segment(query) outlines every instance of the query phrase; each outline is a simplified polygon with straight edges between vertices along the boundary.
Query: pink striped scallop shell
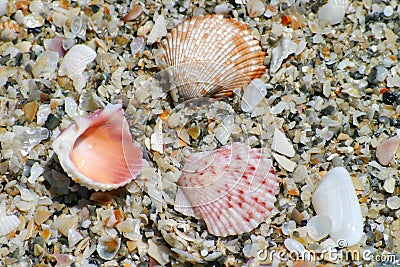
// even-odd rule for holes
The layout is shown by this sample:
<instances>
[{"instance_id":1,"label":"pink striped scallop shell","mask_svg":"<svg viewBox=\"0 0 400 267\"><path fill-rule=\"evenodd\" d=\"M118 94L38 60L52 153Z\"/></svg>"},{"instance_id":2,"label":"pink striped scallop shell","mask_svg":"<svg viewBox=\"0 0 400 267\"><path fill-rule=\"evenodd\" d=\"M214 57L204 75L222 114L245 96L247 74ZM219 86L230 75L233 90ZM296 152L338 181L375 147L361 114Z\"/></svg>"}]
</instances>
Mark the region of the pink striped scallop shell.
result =
<instances>
[{"instance_id":1,"label":"pink striped scallop shell","mask_svg":"<svg viewBox=\"0 0 400 267\"><path fill-rule=\"evenodd\" d=\"M278 179L273 168L271 160L264 157L260 150L241 143L232 143L210 152L202 152L191 155L187 160L178 183L178 189L175 201L175 209L187 215L200 216L205 222L210 233L217 236L238 235L252 230L269 217L274 206L275 196L279 190Z\"/></svg>"}]
</instances>

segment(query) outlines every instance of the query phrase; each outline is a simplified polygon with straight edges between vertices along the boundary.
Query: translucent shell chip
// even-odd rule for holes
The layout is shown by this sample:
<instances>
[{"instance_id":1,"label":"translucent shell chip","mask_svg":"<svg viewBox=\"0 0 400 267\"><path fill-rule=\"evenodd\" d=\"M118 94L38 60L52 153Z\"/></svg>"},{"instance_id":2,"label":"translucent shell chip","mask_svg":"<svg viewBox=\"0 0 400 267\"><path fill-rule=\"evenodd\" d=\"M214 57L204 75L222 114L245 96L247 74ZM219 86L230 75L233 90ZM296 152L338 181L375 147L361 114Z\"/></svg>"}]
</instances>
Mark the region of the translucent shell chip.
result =
<instances>
[{"instance_id":1,"label":"translucent shell chip","mask_svg":"<svg viewBox=\"0 0 400 267\"><path fill-rule=\"evenodd\" d=\"M210 233L217 236L236 235L251 231L270 216L276 200L275 196L278 192L279 184L271 160L264 157L260 150L241 143L231 143L215 151L197 153L190 156L185 164L182 174L178 182L178 189L175 201L175 209L187 215L198 215L204 220Z\"/></svg>"},{"instance_id":2,"label":"translucent shell chip","mask_svg":"<svg viewBox=\"0 0 400 267\"><path fill-rule=\"evenodd\" d=\"M109 104L106 108L98 111L87 117L78 117L75 122L62 132L53 142L53 148L59 159L60 163L64 170L74 181L92 189L101 191L110 190L126 185L140 173L142 169L142 150L132 143L132 137L121 106Z\"/></svg>"},{"instance_id":3,"label":"translucent shell chip","mask_svg":"<svg viewBox=\"0 0 400 267\"><path fill-rule=\"evenodd\" d=\"M182 97L186 99L196 98L201 96L216 97L231 96L234 89L241 88L255 78L259 78L265 72L264 60L265 52L263 52L258 41L256 41L245 23L232 19L225 18L221 15L208 15L193 18L185 21L170 31L163 42L163 47L165 51L164 61L170 68L167 69L173 81L172 86L177 88Z\"/></svg>"}]
</instances>

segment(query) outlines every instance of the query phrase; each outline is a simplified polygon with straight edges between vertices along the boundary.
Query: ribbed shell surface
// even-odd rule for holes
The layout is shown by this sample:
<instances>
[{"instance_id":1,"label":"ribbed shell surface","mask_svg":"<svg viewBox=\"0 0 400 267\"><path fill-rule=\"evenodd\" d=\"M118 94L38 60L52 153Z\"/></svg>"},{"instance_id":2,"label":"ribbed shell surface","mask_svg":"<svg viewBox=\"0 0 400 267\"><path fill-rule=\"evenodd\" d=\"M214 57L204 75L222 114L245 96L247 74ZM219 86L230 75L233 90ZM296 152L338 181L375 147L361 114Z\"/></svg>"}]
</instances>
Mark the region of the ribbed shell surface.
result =
<instances>
[{"instance_id":1,"label":"ribbed shell surface","mask_svg":"<svg viewBox=\"0 0 400 267\"><path fill-rule=\"evenodd\" d=\"M232 95L233 90L241 87L255 78L259 78L265 72L265 67L263 64L265 52L263 52L257 40L255 40L246 24L232 19L228 19L218 15L206 15L208 16L197 17L187 20L171 30L163 42L163 47L165 51L164 60L171 68L171 72L174 84L183 98L188 99L204 96L215 97L228 96Z\"/></svg>"}]
</instances>

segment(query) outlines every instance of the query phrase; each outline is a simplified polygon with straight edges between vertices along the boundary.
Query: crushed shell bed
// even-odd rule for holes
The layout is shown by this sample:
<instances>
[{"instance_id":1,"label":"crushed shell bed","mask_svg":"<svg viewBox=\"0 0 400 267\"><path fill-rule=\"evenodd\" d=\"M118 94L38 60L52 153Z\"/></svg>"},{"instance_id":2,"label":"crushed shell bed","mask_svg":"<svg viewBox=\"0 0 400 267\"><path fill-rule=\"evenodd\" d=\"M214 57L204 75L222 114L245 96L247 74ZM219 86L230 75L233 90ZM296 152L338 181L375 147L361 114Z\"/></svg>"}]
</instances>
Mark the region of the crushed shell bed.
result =
<instances>
[{"instance_id":1,"label":"crushed shell bed","mask_svg":"<svg viewBox=\"0 0 400 267\"><path fill-rule=\"evenodd\" d=\"M400 189L398 160L400 153L398 140L390 138L400 135L400 66L399 62L400 34L400 9L398 1L351 1L329 0L334 18L324 18L320 10L326 1L284 1L236 0L227 2L213 1L162 1L72 0L48 1L0 0L0 266L188 266L192 264L222 266L393 266L400 261ZM249 113L241 110L241 92L235 92L232 98L183 100L175 89L167 93L157 77L163 57L162 43L168 32L186 18L208 14L219 14L248 24L252 35L260 42L264 55L265 74L259 79L265 84L266 94ZM212 236L203 220L177 212L174 207L178 181L186 159L197 152L215 150L230 142L248 143L252 148L259 148L266 157L271 159L280 184L271 216L250 232L222 237ZM64 171L52 148L52 141L79 116L86 116L109 104L122 104L134 143L143 150L143 172L127 185L111 191L97 192L73 182ZM312 262L296 259L285 261L260 257L259 251L290 253L288 249L318 251L337 245L328 236L316 242L308 234L306 224L316 214L311 203L312 196L321 177L331 168L343 166L349 173L360 204L364 224L361 240L354 246L339 250L344 255L360 255L367 250L372 257L319 257ZM89 50L76 62L76 56L65 56L72 47ZM388 139L396 145L395 149L387 144ZM273 141L276 129L281 130Z\"/></svg>"}]
</instances>

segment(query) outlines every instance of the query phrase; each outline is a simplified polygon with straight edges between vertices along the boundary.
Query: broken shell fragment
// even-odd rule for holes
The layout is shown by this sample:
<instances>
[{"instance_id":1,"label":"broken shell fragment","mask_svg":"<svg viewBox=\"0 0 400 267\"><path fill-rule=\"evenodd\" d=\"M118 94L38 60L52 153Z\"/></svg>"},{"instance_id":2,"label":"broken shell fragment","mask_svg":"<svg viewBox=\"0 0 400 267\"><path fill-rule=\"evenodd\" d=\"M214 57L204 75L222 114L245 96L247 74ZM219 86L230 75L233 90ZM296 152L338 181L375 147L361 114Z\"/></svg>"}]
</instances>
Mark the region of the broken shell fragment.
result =
<instances>
[{"instance_id":1,"label":"broken shell fragment","mask_svg":"<svg viewBox=\"0 0 400 267\"><path fill-rule=\"evenodd\" d=\"M328 21L329 25L334 25L340 23L343 19L348 8L350 4L348 0L329 0L328 2L319 9L317 14L320 21Z\"/></svg>"},{"instance_id":2,"label":"broken shell fragment","mask_svg":"<svg viewBox=\"0 0 400 267\"><path fill-rule=\"evenodd\" d=\"M377 146L376 151L376 156L379 162L380 163L385 166L389 164L392 159L393 159L400 144L400 139L396 136L394 136L384 141L379 145Z\"/></svg>"},{"instance_id":3,"label":"broken shell fragment","mask_svg":"<svg viewBox=\"0 0 400 267\"><path fill-rule=\"evenodd\" d=\"M89 63L90 63L96 58L97 54L93 49L86 45L80 44L72 46L65 55L61 63L58 73L61 76L67 76L73 80L75 89L80 92L83 88L86 83L86 79L83 73Z\"/></svg>"},{"instance_id":4,"label":"broken shell fragment","mask_svg":"<svg viewBox=\"0 0 400 267\"><path fill-rule=\"evenodd\" d=\"M317 188L312 197L312 202L315 210L318 215L326 215L332 220L332 227L329 234L336 243L341 240L345 241L347 246L352 246L358 243L362 237L363 229L363 222L361 210L351 178L348 172L342 167L337 167L332 169L326 174L322 178Z\"/></svg>"},{"instance_id":5,"label":"broken shell fragment","mask_svg":"<svg viewBox=\"0 0 400 267\"><path fill-rule=\"evenodd\" d=\"M19 218L15 215L10 215L12 216L4 216L0 217L0 236L2 236L8 234L17 229L17 228L21 222Z\"/></svg>"},{"instance_id":6,"label":"broken shell fragment","mask_svg":"<svg viewBox=\"0 0 400 267\"><path fill-rule=\"evenodd\" d=\"M310 219L307 224L307 231L309 235L313 240L318 241L326 237L329 233L331 231L332 223L331 218L326 215L324 215L320 214L322 215L317 215L311 218Z\"/></svg>"},{"instance_id":7,"label":"broken shell fragment","mask_svg":"<svg viewBox=\"0 0 400 267\"><path fill-rule=\"evenodd\" d=\"M273 168L271 160L264 157L260 150L241 143L231 143L214 151L195 153L187 159L181 176L178 182L178 190L175 202L175 209L185 214L192 215L199 215L205 222L210 233L217 236L236 235L251 231L270 216L276 200L275 196L278 192L278 179Z\"/></svg>"},{"instance_id":8,"label":"broken shell fragment","mask_svg":"<svg viewBox=\"0 0 400 267\"><path fill-rule=\"evenodd\" d=\"M64 57L60 66L59 73L57 73L61 76L69 76L73 74L81 74L86 68L87 64L91 63L96 57L96 53L93 49L86 45L78 44L71 47Z\"/></svg>"},{"instance_id":9,"label":"broken shell fragment","mask_svg":"<svg viewBox=\"0 0 400 267\"><path fill-rule=\"evenodd\" d=\"M106 235L99 237L99 241L97 247L97 251L100 257L101 258L105 260L112 260L116 255L117 254L121 244L121 240L119 238Z\"/></svg>"},{"instance_id":10,"label":"broken shell fragment","mask_svg":"<svg viewBox=\"0 0 400 267\"><path fill-rule=\"evenodd\" d=\"M87 117L80 117L76 119L74 123L62 132L53 142L53 148L59 159L60 163L64 170L74 181L97 191L111 190L126 185L140 173L142 169L142 150L132 143L132 138L121 105L116 105L108 104L105 109L98 111Z\"/></svg>"},{"instance_id":11,"label":"broken shell fragment","mask_svg":"<svg viewBox=\"0 0 400 267\"><path fill-rule=\"evenodd\" d=\"M263 64L265 54L262 50L258 41L256 41L245 23L231 19L224 18L222 15L210 15L193 18L185 21L170 31L162 44L165 51L164 58L165 63L171 67L163 71L170 72L173 79L172 88L176 87L183 98L188 99L204 96L215 97L231 96L235 88L242 88L244 84L249 84L252 79L257 78L263 75L265 68Z\"/></svg>"},{"instance_id":12,"label":"broken shell fragment","mask_svg":"<svg viewBox=\"0 0 400 267\"><path fill-rule=\"evenodd\" d=\"M255 78L257 79L252 80L250 84L248 85L244 91L241 103L241 109L245 112L252 112L256 106L260 103L267 93L267 86L261 79Z\"/></svg>"}]
</instances>

